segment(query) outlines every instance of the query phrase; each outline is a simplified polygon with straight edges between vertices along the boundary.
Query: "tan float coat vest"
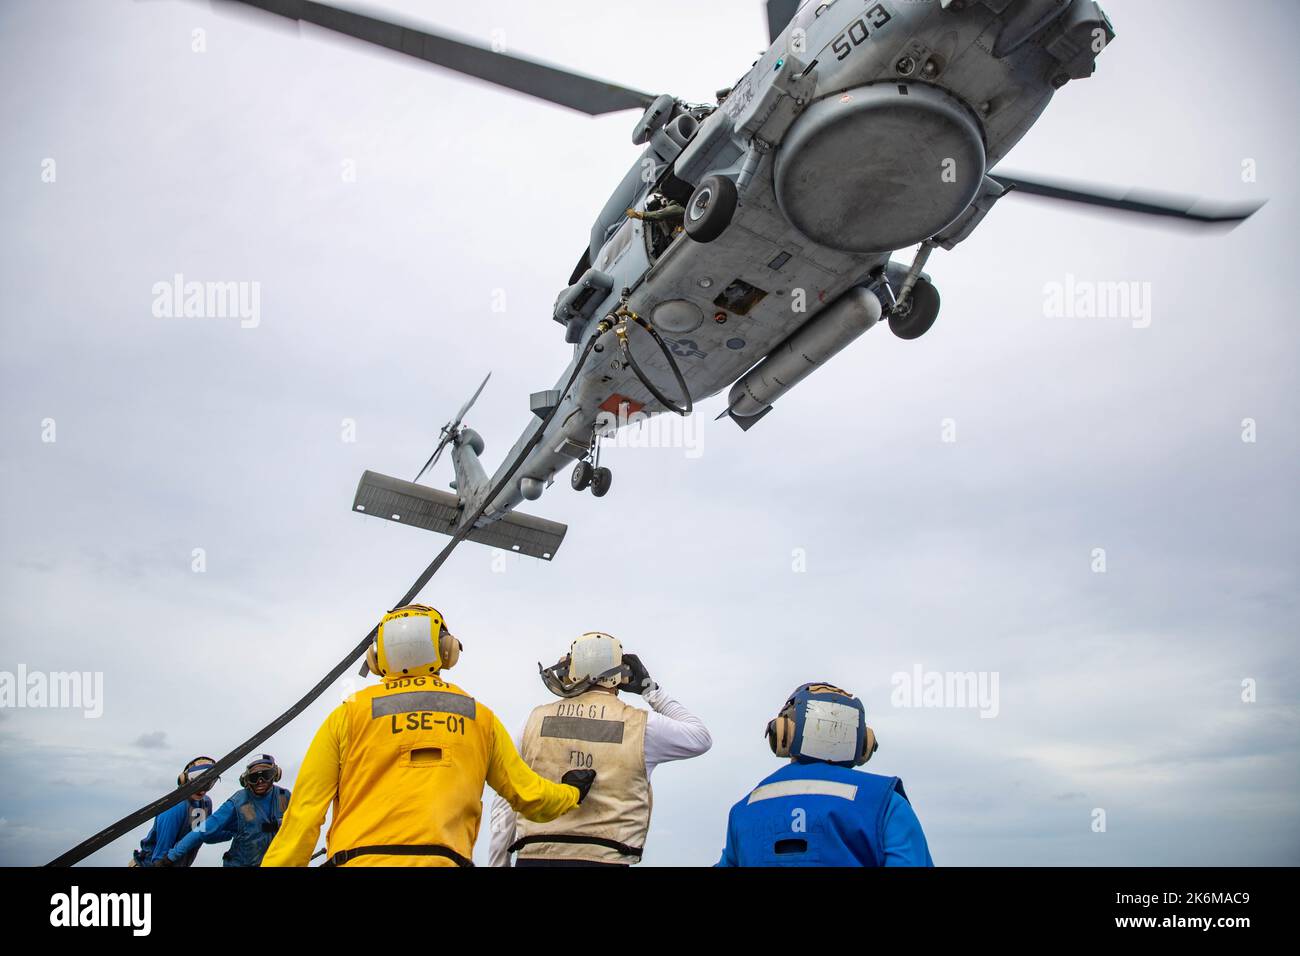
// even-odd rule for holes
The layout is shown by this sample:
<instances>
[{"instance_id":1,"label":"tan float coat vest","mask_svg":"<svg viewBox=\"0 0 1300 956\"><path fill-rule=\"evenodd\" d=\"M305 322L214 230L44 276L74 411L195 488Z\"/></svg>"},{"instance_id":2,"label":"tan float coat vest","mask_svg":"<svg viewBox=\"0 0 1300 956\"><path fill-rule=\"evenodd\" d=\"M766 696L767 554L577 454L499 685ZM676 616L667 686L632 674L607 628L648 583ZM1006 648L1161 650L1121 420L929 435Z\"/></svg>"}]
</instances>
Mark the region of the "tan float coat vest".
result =
<instances>
[{"instance_id":1,"label":"tan float coat vest","mask_svg":"<svg viewBox=\"0 0 1300 956\"><path fill-rule=\"evenodd\" d=\"M530 841L518 849L520 859L557 859L629 864L639 862L639 855L628 855L610 846L586 842L531 842L539 837L562 835L568 838L607 840L639 850L644 846L651 814L652 795L646 770L644 748L647 711L623 703L615 694L593 690L572 698L535 707L525 727L520 755L536 773L555 781L571 769L594 769L598 776L584 803L569 813L544 825L517 818L517 839Z\"/></svg>"}]
</instances>

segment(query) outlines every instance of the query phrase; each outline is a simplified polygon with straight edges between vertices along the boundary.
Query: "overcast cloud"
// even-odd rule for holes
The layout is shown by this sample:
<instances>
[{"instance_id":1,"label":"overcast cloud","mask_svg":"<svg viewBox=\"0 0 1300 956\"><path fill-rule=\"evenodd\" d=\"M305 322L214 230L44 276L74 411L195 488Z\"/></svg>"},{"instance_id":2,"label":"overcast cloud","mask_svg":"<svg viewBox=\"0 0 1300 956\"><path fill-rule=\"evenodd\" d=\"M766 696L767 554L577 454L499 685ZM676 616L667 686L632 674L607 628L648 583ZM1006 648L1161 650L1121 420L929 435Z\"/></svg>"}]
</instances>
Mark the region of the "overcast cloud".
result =
<instances>
[{"instance_id":1,"label":"overcast cloud","mask_svg":"<svg viewBox=\"0 0 1300 956\"><path fill-rule=\"evenodd\" d=\"M1289 2L1222 3L1106 0L1118 34L1092 79L1069 84L1004 164L1010 169L1228 199L1269 198L1258 216L1227 236L1188 235L1011 196L960 247L929 262L945 308L933 332L910 343L877 328L792 392L749 434L715 418L721 396L699 404L701 455L670 448L610 448L614 490L600 502L558 483L527 509L571 526L552 564L462 546L426 591L466 646L453 678L516 728L546 694L535 674L583 630L608 629L712 729L715 747L705 758L658 769L647 864L707 865L719 856L728 806L776 767L761 728L797 683L824 678L860 693L883 745L869 769L903 777L939 864L1300 864L1297 429L1297 7ZM56 709L0 709L0 864L39 864L164 791L193 754L222 754L315 682L403 592L445 539L349 512L361 471L414 475L444 423L490 368L494 377L470 416L493 468L529 419L527 393L553 384L571 354L549 312L609 191L634 159L631 113L593 119L324 36L187 2L60 2L0 5L0 209L0 670L103 672L103 717ZM487 0L472 4L383 3L384 8L511 49L632 86L705 101L748 69L765 36L757 2L566 3L559 18L551 5ZM260 320L155 318L154 286L175 276L260 283ZM1150 283L1151 322L1045 316L1045 288L1068 279ZM891 676L917 669L998 674L998 710L893 707ZM312 734L349 685L343 682L267 744L292 779ZM146 827L90 858L123 865ZM206 30L206 53L191 51L193 29ZM233 793L233 770L213 795Z\"/></svg>"}]
</instances>

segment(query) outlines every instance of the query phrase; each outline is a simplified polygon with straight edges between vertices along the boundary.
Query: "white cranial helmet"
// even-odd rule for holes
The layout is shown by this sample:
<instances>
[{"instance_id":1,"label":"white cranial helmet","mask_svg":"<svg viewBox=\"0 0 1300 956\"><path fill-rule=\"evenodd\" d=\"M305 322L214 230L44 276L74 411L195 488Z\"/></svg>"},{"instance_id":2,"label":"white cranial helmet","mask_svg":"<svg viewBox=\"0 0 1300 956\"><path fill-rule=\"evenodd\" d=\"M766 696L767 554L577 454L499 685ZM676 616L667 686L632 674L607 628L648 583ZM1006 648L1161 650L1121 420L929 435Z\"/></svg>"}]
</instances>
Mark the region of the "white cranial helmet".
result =
<instances>
[{"instance_id":1,"label":"white cranial helmet","mask_svg":"<svg viewBox=\"0 0 1300 956\"><path fill-rule=\"evenodd\" d=\"M568 681L572 684L587 681L607 687L618 687L623 681L622 665L623 655L620 642L611 635L601 632L586 632L572 643L569 655Z\"/></svg>"}]
</instances>

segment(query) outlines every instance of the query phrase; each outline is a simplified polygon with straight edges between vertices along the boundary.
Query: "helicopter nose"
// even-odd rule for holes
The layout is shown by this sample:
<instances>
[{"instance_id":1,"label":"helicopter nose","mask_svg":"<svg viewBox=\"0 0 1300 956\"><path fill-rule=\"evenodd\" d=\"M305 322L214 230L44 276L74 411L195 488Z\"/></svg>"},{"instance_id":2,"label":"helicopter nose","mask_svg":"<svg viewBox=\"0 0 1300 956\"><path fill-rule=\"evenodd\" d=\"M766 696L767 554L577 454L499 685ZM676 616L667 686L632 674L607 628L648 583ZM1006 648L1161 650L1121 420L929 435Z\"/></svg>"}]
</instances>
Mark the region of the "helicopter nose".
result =
<instances>
[{"instance_id":1,"label":"helicopter nose","mask_svg":"<svg viewBox=\"0 0 1300 956\"><path fill-rule=\"evenodd\" d=\"M985 173L986 160L980 128L969 107L956 98L930 85L888 82L850 89L815 102L793 124L779 153L775 170L776 193L781 212L802 234L826 247L853 253L881 253L901 249L928 239L956 220L977 195Z\"/></svg>"}]
</instances>

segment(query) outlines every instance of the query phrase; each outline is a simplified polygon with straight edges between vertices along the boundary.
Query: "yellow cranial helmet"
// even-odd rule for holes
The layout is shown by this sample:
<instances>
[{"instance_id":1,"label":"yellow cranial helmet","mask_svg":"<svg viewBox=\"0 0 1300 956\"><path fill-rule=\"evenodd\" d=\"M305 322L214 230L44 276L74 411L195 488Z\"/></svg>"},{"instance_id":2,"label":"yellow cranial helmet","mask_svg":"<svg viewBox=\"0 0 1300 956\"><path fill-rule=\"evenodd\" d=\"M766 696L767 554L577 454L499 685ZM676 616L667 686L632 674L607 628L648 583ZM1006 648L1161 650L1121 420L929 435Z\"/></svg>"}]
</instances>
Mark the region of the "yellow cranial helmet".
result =
<instances>
[{"instance_id":1,"label":"yellow cranial helmet","mask_svg":"<svg viewBox=\"0 0 1300 956\"><path fill-rule=\"evenodd\" d=\"M461 643L447 629L441 613L428 605L410 604L386 613L379 626L376 640L367 652L367 663L372 673L384 677L391 677L408 674L435 674L456 664L462 649Z\"/></svg>"}]
</instances>

